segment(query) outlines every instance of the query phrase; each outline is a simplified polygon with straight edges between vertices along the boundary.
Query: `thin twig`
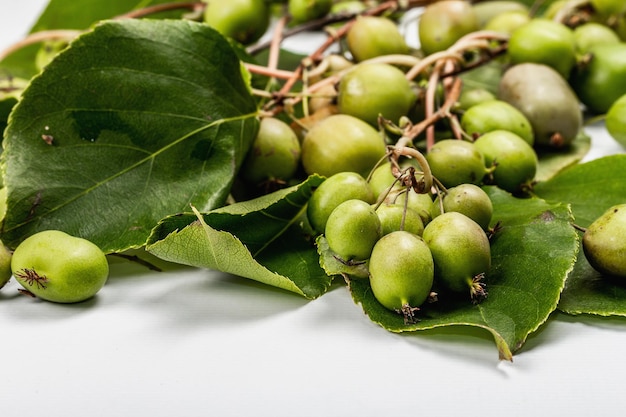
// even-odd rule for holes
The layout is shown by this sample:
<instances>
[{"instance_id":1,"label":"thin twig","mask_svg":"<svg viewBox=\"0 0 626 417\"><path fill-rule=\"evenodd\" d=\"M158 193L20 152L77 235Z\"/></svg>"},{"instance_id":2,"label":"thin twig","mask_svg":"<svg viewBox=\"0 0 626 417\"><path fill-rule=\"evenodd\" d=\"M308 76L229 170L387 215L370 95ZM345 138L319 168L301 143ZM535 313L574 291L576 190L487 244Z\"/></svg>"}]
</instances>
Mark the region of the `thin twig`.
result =
<instances>
[{"instance_id":1,"label":"thin twig","mask_svg":"<svg viewBox=\"0 0 626 417\"><path fill-rule=\"evenodd\" d=\"M388 10L394 10L409 9L424 6L441 0L409 0L407 1L390 1L359 13L349 13L345 12L328 15L318 19L312 20L287 30L283 34L283 39L289 38L304 32L319 30L331 24L350 21L360 15L370 15L381 14ZM247 51L250 55L254 55L271 46L271 40L267 40L248 47ZM379 9L383 6L382 10Z\"/></svg>"},{"instance_id":2,"label":"thin twig","mask_svg":"<svg viewBox=\"0 0 626 417\"><path fill-rule=\"evenodd\" d=\"M356 21L353 19L347 22L338 29L328 33L327 39L312 53L308 57L304 58L294 72L294 76L286 81L282 88L276 94L277 99L266 104L265 109L269 109L273 106L278 106L275 111L279 111L282 106L282 100L286 93L290 91L297 82L301 79L304 69L305 63L313 63L321 61L325 52L333 45L346 35L349 30ZM386 11L392 11L398 8L398 1L389 1L369 9L362 13L362 15L378 15Z\"/></svg>"},{"instance_id":3,"label":"thin twig","mask_svg":"<svg viewBox=\"0 0 626 417\"><path fill-rule=\"evenodd\" d=\"M277 69L279 61L280 53L280 47L283 37L282 33L289 19L288 15L279 19L275 26L270 46L268 62L268 68L272 70Z\"/></svg>"},{"instance_id":4,"label":"thin twig","mask_svg":"<svg viewBox=\"0 0 626 417\"><path fill-rule=\"evenodd\" d=\"M184 2L186 3L176 2L168 3L151 6L139 9L114 17L113 19L139 18L162 12L183 9L188 9L195 13L205 9L207 4L207 2L197 1L195 2Z\"/></svg>"},{"instance_id":5,"label":"thin twig","mask_svg":"<svg viewBox=\"0 0 626 417\"><path fill-rule=\"evenodd\" d=\"M47 30L35 32L28 35L26 37L10 46L5 50L0 52L0 61L18 50L30 45L46 41L61 40L69 42L84 32L83 30L76 30L60 29L58 30ZM206 2L193 2L179 3L174 2L152 6L132 11L112 18L116 20L128 18L138 18L161 12L179 9L189 9L193 11L198 11L206 7Z\"/></svg>"},{"instance_id":6,"label":"thin twig","mask_svg":"<svg viewBox=\"0 0 626 417\"><path fill-rule=\"evenodd\" d=\"M26 37L10 46L3 51L0 52L0 61L18 50L30 45L46 41L58 40L71 41L83 32L79 30L47 30L43 31L35 32L26 36Z\"/></svg>"},{"instance_id":7,"label":"thin twig","mask_svg":"<svg viewBox=\"0 0 626 417\"><path fill-rule=\"evenodd\" d=\"M396 147L400 147L409 146L410 143L430 125L435 123L448 115L451 109L458 100L462 86L462 82L460 78L456 78L445 101L441 107L429 117L426 118L420 122L408 128L404 134L396 143Z\"/></svg>"},{"instance_id":8,"label":"thin twig","mask_svg":"<svg viewBox=\"0 0 626 417\"><path fill-rule=\"evenodd\" d=\"M280 79L289 79L294 76L294 72L285 70L277 69L271 69L268 67L263 66L249 63L244 63L244 66L251 72L257 74Z\"/></svg>"},{"instance_id":9,"label":"thin twig","mask_svg":"<svg viewBox=\"0 0 626 417\"><path fill-rule=\"evenodd\" d=\"M440 76L444 66L445 61L440 60L435 64L435 68L429 78L426 94L425 103L425 117L428 119L432 117L435 111L435 107L436 95L439 84ZM434 123L426 126L426 148L428 152L431 149L435 142L435 126Z\"/></svg>"}]
</instances>

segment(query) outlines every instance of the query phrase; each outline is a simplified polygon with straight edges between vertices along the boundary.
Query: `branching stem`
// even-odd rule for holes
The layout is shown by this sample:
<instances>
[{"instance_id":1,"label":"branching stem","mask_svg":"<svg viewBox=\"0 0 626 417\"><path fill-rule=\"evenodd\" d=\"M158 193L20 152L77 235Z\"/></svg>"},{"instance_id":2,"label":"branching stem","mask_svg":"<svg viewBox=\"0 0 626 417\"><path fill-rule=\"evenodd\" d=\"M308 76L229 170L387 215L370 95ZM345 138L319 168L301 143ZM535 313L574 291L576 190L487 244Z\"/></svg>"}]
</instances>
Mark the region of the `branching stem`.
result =
<instances>
[{"instance_id":1,"label":"branching stem","mask_svg":"<svg viewBox=\"0 0 626 417\"><path fill-rule=\"evenodd\" d=\"M48 30L44 31L35 32L29 35L0 52L0 61L1 61L13 53L27 46L46 41L71 41L83 32L79 30Z\"/></svg>"}]
</instances>

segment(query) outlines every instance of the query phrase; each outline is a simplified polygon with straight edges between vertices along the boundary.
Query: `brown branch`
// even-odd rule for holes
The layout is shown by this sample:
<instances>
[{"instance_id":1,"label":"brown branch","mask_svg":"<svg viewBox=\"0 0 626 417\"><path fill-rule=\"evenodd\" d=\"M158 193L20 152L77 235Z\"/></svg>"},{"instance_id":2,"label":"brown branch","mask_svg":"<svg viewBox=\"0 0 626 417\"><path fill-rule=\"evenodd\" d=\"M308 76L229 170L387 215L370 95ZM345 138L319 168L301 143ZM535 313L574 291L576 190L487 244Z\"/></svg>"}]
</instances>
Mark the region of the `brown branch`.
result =
<instances>
[{"instance_id":1,"label":"brown branch","mask_svg":"<svg viewBox=\"0 0 626 417\"><path fill-rule=\"evenodd\" d=\"M42 42L56 40L63 40L68 42L72 40L83 32L79 30L46 30L32 33L26 36L26 37L10 46L3 51L0 52L0 61L20 49L30 45Z\"/></svg>"},{"instance_id":2,"label":"brown branch","mask_svg":"<svg viewBox=\"0 0 626 417\"><path fill-rule=\"evenodd\" d=\"M276 94L276 100L266 103L265 110L275 106L274 112L282 110L283 100L286 95L301 78L304 70L305 63L313 63L321 61L325 52L340 39L345 36L354 23L354 19L347 22L339 28L328 35L325 41L312 53L301 61L300 65L296 69L293 76L285 82L283 86ZM397 10L398 6L398 1L389 1L369 9L362 13L362 15L377 15L387 11Z\"/></svg>"},{"instance_id":3,"label":"brown branch","mask_svg":"<svg viewBox=\"0 0 626 417\"><path fill-rule=\"evenodd\" d=\"M460 78L456 78L444 103L441 107L430 116L418 123L408 128L401 138L396 142L396 147L406 147L429 126L448 116L450 110L458 100L462 86L462 82Z\"/></svg>"},{"instance_id":4,"label":"brown branch","mask_svg":"<svg viewBox=\"0 0 626 417\"><path fill-rule=\"evenodd\" d=\"M358 13L346 13L346 12L327 15L321 18L309 21L287 30L283 34L284 39L291 37L304 32L319 30L331 24L350 21L360 15L365 15L380 14L389 9L389 4L393 4L393 10L408 9L424 6L441 0L416 0L400 1L396 0L387 2L385 8L381 11L372 13L373 10L380 8L381 5L375 7ZM272 40L267 40L248 47L247 52L252 55L256 54L270 46Z\"/></svg>"},{"instance_id":5,"label":"brown branch","mask_svg":"<svg viewBox=\"0 0 626 417\"><path fill-rule=\"evenodd\" d=\"M274 78L285 79L289 79L294 76L294 72L285 70L277 69L271 69L268 67L263 66L249 63L244 63L244 66L252 73L266 76Z\"/></svg>"},{"instance_id":6,"label":"brown branch","mask_svg":"<svg viewBox=\"0 0 626 417\"><path fill-rule=\"evenodd\" d=\"M454 61L446 61L442 73L442 81L444 86L444 90L446 97L453 91L455 81L459 78L457 77L443 77L443 74L453 72L455 68ZM462 139L463 136L460 128L460 124L457 115L451 112L448 117L453 134L456 139ZM458 101L458 95L456 101L454 102Z\"/></svg>"},{"instance_id":7,"label":"brown branch","mask_svg":"<svg viewBox=\"0 0 626 417\"><path fill-rule=\"evenodd\" d=\"M23 39L15 43L0 53L0 61L20 49L33 44L48 41L58 40L71 41L85 31L79 30L59 29L61 30L47 30L35 32L28 35ZM206 7L206 2L197 2L174 3L169 3L152 6L136 10L112 18L114 19L137 18L161 12L179 9L189 9L193 11L198 11Z\"/></svg>"},{"instance_id":8,"label":"brown branch","mask_svg":"<svg viewBox=\"0 0 626 417\"><path fill-rule=\"evenodd\" d=\"M443 65L445 61L438 61L433 72L429 78L426 94L425 111L425 117L428 119L432 117L435 111L435 107L436 95L439 83L441 73L443 69ZM435 142L435 129L434 122L426 127L426 148L428 152L431 149Z\"/></svg>"},{"instance_id":9,"label":"brown branch","mask_svg":"<svg viewBox=\"0 0 626 417\"><path fill-rule=\"evenodd\" d=\"M179 2L165 3L134 10L124 14L116 16L112 19L139 18L162 12L183 9L187 9L193 12L198 12L205 9L207 3L200 1L188 2L183 3Z\"/></svg>"},{"instance_id":10,"label":"brown branch","mask_svg":"<svg viewBox=\"0 0 626 417\"><path fill-rule=\"evenodd\" d=\"M322 18L313 20L302 24L284 31L281 38L285 39L305 32L319 30L330 24L342 22L353 18L359 13L340 13L342 14L328 15ZM273 39L270 39L265 41L252 45L247 48L247 52L251 55L255 55L265 49L271 47Z\"/></svg>"},{"instance_id":11,"label":"brown branch","mask_svg":"<svg viewBox=\"0 0 626 417\"><path fill-rule=\"evenodd\" d=\"M284 28L289 20L289 16L285 16L279 19L274 30L274 35L272 36L268 60L268 67L272 70L277 69L279 61L280 53L280 47L283 37L282 33L283 33Z\"/></svg>"}]
</instances>

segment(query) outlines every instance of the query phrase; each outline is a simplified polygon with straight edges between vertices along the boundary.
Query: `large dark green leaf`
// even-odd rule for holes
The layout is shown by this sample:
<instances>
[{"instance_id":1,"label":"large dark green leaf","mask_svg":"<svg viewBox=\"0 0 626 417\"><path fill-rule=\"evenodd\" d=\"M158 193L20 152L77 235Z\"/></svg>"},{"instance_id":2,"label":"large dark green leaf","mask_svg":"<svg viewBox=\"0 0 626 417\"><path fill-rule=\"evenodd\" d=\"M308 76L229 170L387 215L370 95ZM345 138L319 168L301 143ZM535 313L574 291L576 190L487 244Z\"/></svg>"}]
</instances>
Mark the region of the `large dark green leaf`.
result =
<instances>
[{"instance_id":1,"label":"large dark green leaf","mask_svg":"<svg viewBox=\"0 0 626 417\"><path fill-rule=\"evenodd\" d=\"M626 203L626 154L609 156L571 167L546 182L538 184L535 188L535 193L545 199L556 201L563 201L571 204L576 224L582 227L586 227L613 205ZM589 264L581 252L575 268L568 279L558 309L571 314L593 314L605 316L612 315L626 316L626 286L595 271Z\"/></svg>"},{"instance_id":2,"label":"large dark green leaf","mask_svg":"<svg viewBox=\"0 0 626 417\"><path fill-rule=\"evenodd\" d=\"M300 223L307 202L313 190L324 180L320 177L314 176L300 184L256 199L227 206L203 214L199 213L174 216L164 219L154 231L149 240L147 250L153 254L168 261L199 267L214 269L255 280L312 298L322 295L330 286L332 279L321 268L316 250Z\"/></svg>"},{"instance_id":3,"label":"large dark green leaf","mask_svg":"<svg viewBox=\"0 0 626 417\"><path fill-rule=\"evenodd\" d=\"M601 158L582 164L575 165L561 172L550 180L536 184L534 191L537 196L550 201L570 203L576 224L582 227L586 227L612 205L626 202L626 154L618 154Z\"/></svg>"},{"instance_id":4,"label":"large dark green leaf","mask_svg":"<svg viewBox=\"0 0 626 417\"><path fill-rule=\"evenodd\" d=\"M556 308L566 277L573 267L578 249L578 239L571 225L571 214L568 206L563 204L551 204L539 199L517 199L494 187L487 187L488 192L494 205L494 221L500 221L502 227L491 240L492 268L486 278L489 295L482 303L474 305L466 298L459 299L442 293L437 302L424 305L419 313L420 321L414 324L406 324L401 316L382 307L372 295L368 280L358 278L349 281L354 300L361 304L364 310L373 321L393 332L415 331L447 326L472 326L485 329L493 335L501 358L510 360L514 352L521 348L528 335L538 329Z\"/></svg>"},{"instance_id":5,"label":"large dark green leaf","mask_svg":"<svg viewBox=\"0 0 626 417\"><path fill-rule=\"evenodd\" d=\"M87 238L108 253L143 245L152 229L163 217L186 210L192 204L205 212L223 204L229 192L234 176L258 128L255 103L241 75L240 62L227 41L207 25L179 20L124 20L104 22L77 40L32 81L12 113L5 138L2 165L8 190L8 212L3 224L2 239L8 246L14 246L27 236L39 230L54 228Z\"/></svg>"}]
</instances>

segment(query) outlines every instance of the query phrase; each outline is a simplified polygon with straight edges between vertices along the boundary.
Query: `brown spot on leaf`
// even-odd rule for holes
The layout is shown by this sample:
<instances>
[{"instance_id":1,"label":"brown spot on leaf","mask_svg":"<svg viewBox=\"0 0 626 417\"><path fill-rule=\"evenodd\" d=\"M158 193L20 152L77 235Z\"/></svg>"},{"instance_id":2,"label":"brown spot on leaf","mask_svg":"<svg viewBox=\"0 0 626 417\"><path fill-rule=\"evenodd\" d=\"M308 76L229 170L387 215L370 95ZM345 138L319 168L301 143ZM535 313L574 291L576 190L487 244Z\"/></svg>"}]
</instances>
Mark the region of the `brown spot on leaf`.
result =
<instances>
[{"instance_id":1,"label":"brown spot on leaf","mask_svg":"<svg viewBox=\"0 0 626 417\"><path fill-rule=\"evenodd\" d=\"M551 211L550 210L546 210L537 216L537 220L545 223L554 221L556 218L555 214Z\"/></svg>"}]
</instances>

